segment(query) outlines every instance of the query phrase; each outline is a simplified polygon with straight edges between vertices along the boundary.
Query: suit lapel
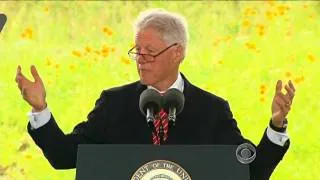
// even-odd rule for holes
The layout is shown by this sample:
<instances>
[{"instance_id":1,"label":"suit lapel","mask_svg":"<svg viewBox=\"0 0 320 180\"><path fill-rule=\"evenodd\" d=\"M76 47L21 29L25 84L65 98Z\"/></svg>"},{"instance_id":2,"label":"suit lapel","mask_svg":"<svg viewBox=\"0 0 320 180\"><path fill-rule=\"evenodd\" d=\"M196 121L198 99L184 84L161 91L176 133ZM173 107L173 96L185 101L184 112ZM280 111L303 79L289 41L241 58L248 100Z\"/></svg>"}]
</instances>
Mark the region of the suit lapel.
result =
<instances>
[{"instance_id":1,"label":"suit lapel","mask_svg":"<svg viewBox=\"0 0 320 180\"><path fill-rule=\"evenodd\" d=\"M185 98L185 102L184 107L182 111L177 117L176 122L179 122L180 120L184 120L188 119L188 116L190 119L190 114L192 111L192 107L191 101L192 103L193 86L186 78L181 72L181 75L184 81L184 89L183 93Z\"/></svg>"}]
</instances>

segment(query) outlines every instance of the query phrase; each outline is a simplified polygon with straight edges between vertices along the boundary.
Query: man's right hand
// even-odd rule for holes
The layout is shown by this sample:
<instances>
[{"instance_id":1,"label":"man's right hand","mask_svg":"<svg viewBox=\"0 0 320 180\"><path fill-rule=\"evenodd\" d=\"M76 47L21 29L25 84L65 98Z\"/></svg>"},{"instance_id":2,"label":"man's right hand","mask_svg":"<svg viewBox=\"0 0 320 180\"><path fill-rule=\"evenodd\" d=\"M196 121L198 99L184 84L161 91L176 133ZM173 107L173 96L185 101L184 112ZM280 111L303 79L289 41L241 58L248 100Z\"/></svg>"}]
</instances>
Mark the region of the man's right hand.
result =
<instances>
[{"instance_id":1,"label":"man's right hand","mask_svg":"<svg viewBox=\"0 0 320 180\"><path fill-rule=\"evenodd\" d=\"M31 110L34 112L40 112L46 108L46 95L45 88L41 79L34 65L31 66L31 73L34 79L34 82L31 81L24 76L21 71L21 66L19 65L17 69L16 79L15 80L17 83L22 95L24 100L30 105L31 105L33 109Z\"/></svg>"}]
</instances>

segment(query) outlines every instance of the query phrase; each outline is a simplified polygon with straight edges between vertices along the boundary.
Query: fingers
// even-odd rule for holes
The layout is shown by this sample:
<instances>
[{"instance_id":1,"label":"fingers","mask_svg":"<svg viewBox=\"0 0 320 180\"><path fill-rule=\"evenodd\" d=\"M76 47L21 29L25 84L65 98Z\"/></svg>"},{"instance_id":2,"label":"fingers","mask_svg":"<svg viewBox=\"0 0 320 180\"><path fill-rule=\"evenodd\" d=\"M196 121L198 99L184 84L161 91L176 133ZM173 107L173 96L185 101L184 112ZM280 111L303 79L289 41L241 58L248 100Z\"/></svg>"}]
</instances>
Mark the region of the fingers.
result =
<instances>
[{"instance_id":1,"label":"fingers","mask_svg":"<svg viewBox=\"0 0 320 180\"><path fill-rule=\"evenodd\" d=\"M21 66L19 65L17 69L16 75L16 79L14 80L18 83L18 87L21 91L22 89L22 83L23 85L22 81L24 77L22 73L21 72Z\"/></svg>"},{"instance_id":2,"label":"fingers","mask_svg":"<svg viewBox=\"0 0 320 180\"><path fill-rule=\"evenodd\" d=\"M18 65L16 75L17 77L20 73L21 75L21 67L22 66Z\"/></svg>"},{"instance_id":3,"label":"fingers","mask_svg":"<svg viewBox=\"0 0 320 180\"><path fill-rule=\"evenodd\" d=\"M288 114L291 109L291 106L293 98L295 94L295 90L293 85L291 81L289 81L288 85L285 85L284 88L286 89L287 93L284 95L281 90L282 90L282 83L279 79L276 86L276 93L275 98L276 104L277 104L284 115L285 116Z\"/></svg>"},{"instance_id":4,"label":"fingers","mask_svg":"<svg viewBox=\"0 0 320 180\"><path fill-rule=\"evenodd\" d=\"M291 105L292 103L292 101L295 95L295 88L291 80L289 80L288 85L285 85L284 88L286 89L287 93L285 95L281 92L282 88L282 81L280 80L278 80L276 86L276 95L279 96L280 96L280 98L284 100L287 105Z\"/></svg>"},{"instance_id":5,"label":"fingers","mask_svg":"<svg viewBox=\"0 0 320 180\"><path fill-rule=\"evenodd\" d=\"M290 79L287 86L286 84L287 87L286 88L288 96L290 96L291 100L292 99L294 98L296 89L295 88L291 80Z\"/></svg>"},{"instance_id":6,"label":"fingers","mask_svg":"<svg viewBox=\"0 0 320 180\"><path fill-rule=\"evenodd\" d=\"M289 84L288 82L290 88L293 90L294 93L296 90L291 80L289 80Z\"/></svg>"},{"instance_id":7,"label":"fingers","mask_svg":"<svg viewBox=\"0 0 320 180\"><path fill-rule=\"evenodd\" d=\"M17 68L16 77L15 81L18 83L19 80L25 76L21 73L21 68L20 64Z\"/></svg>"},{"instance_id":8,"label":"fingers","mask_svg":"<svg viewBox=\"0 0 320 180\"><path fill-rule=\"evenodd\" d=\"M281 93L282 85L282 81L280 80L278 80L276 86L276 93Z\"/></svg>"},{"instance_id":9,"label":"fingers","mask_svg":"<svg viewBox=\"0 0 320 180\"><path fill-rule=\"evenodd\" d=\"M34 65L32 65L31 68L31 73L36 83L37 82L41 82L41 79Z\"/></svg>"},{"instance_id":10,"label":"fingers","mask_svg":"<svg viewBox=\"0 0 320 180\"><path fill-rule=\"evenodd\" d=\"M284 86L285 89L287 93L285 95L282 91L282 83L279 79L276 85L276 92L273 100L272 107L272 116L276 118L277 120L281 120L286 117L291 109L291 107L292 101L295 95L295 89L291 81L289 81L287 85Z\"/></svg>"},{"instance_id":11,"label":"fingers","mask_svg":"<svg viewBox=\"0 0 320 180\"><path fill-rule=\"evenodd\" d=\"M291 104L291 98L286 95L285 95L281 92L280 92L275 95L279 98L280 98L280 99L283 103L285 105L290 106Z\"/></svg>"},{"instance_id":12,"label":"fingers","mask_svg":"<svg viewBox=\"0 0 320 180\"><path fill-rule=\"evenodd\" d=\"M294 97L295 95L295 87L294 87L292 82L290 81L292 80L289 80L288 85L285 86L285 88L287 92L285 96L290 100L289 106L290 104L291 106Z\"/></svg>"},{"instance_id":13,"label":"fingers","mask_svg":"<svg viewBox=\"0 0 320 180\"><path fill-rule=\"evenodd\" d=\"M18 80L18 87L20 90L21 92L23 87L23 82L22 84L21 80Z\"/></svg>"},{"instance_id":14,"label":"fingers","mask_svg":"<svg viewBox=\"0 0 320 180\"><path fill-rule=\"evenodd\" d=\"M288 107L291 106L291 101L287 99L289 98L282 94L280 95L278 95L275 97L276 101L277 102L282 106Z\"/></svg>"},{"instance_id":15,"label":"fingers","mask_svg":"<svg viewBox=\"0 0 320 180\"><path fill-rule=\"evenodd\" d=\"M295 94L293 90L294 89L292 89L287 85L285 86L286 92L287 90L286 96L290 98L291 102L293 99Z\"/></svg>"},{"instance_id":16,"label":"fingers","mask_svg":"<svg viewBox=\"0 0 320 180\"><path fill-rule=\"evenodd\" d=\"M30 81L22 74L21 70L21 66L19 65L17 69L17 73L15 81L17 82L18 86L18 88L22 91L23 88L27 86L30 86L28 85L32 82Z\"/></svg>"},{"instance_id":17,"label":"fingers","mask_svg":"<svg viewBox=\"0 0 320 180\"><path fill-rule=\"evenodd\" d=\"M282 81L280 80L278 80L276 86L276 94L275 96L281 100L281 104L283 101L283 105L290 105L291 103L291 102L290 98L284 95L281 90L282 90Z\"/></svg>"},{"instance_id":18,"label":"fingers","mask_svg":"<svg viewBox=\"0 0 320 180\"><path fill-rule=\"evenodd\" d=\"M283 113L284 116L288 116L287 115L291 109L291 106L286 104L281 98L276 98L276 100L275 98L276 102L280 108Z\"/></svg>"}]
</instances>

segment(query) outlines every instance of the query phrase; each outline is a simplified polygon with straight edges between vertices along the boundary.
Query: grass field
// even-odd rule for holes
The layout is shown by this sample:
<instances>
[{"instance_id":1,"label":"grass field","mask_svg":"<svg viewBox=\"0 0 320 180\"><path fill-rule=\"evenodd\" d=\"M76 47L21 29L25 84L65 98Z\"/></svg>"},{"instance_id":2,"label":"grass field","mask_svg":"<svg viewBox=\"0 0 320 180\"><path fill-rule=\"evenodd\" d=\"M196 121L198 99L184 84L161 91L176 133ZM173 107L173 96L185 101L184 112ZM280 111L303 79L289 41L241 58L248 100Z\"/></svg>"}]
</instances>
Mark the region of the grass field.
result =
<instances>
[{"instance_id":1,"label":"grass field","mask_svg":"<svg viewBox=\"0 0 320 180\"><path fill-rule=\"evenodd\" d=\"M14 80L17 64L22 65L22 71L30 78L30 64L35 64L46 86L48 104L64 132L70 132L77 123L86 119L87 114L93 107L102 90L134 81L138 79L134 62L129 60L126 53L133 45L132 23L140 11L150 8L162 8L178 12L185 16L189 25L190 39L188 47L188 54L182 65L181 70L192 83L228 100L243 135L258 144L271 115L271 102L277 80L293 80L297 90L295 100L289 116L288 132L291 139L291 147L273 174L271 179L290 179L300 180L319 179L320 163L320 130L317 126L319 122L320 96L319 74L320 62L320 3L315 1L270 2L246 1L237 2L221 1L195 1L181 2L144 1L124 2L116 1L104 2L100 1L88 2L58 2L50 1L30 2L0 1L0 11L9 16L0 38L0 179L74 179L75 170L58 171L53 169L27 133L26 128L28 120L26 114L30 111L30 107L21 97Z\"/></svg>"}]
</instances>

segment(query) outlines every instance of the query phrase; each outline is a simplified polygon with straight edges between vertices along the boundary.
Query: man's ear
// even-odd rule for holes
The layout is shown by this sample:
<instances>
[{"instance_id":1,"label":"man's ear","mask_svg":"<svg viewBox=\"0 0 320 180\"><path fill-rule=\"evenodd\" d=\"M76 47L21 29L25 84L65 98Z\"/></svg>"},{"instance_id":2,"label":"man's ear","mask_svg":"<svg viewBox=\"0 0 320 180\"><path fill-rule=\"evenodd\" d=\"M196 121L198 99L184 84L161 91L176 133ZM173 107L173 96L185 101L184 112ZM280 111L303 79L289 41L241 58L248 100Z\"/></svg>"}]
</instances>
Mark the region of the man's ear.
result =
<instances>
[{"instance_id":1,"label":"man's ear","mask_svg":"<svg viewBox=\"0 0 320 180\"><path fill-rule=\"evenodd\" d=\"M184 55L183 54L183 48L179 43L176 48L175 55L175 60L179 61L179 64L182 60Z\"/></svg>"}]
</instances>

